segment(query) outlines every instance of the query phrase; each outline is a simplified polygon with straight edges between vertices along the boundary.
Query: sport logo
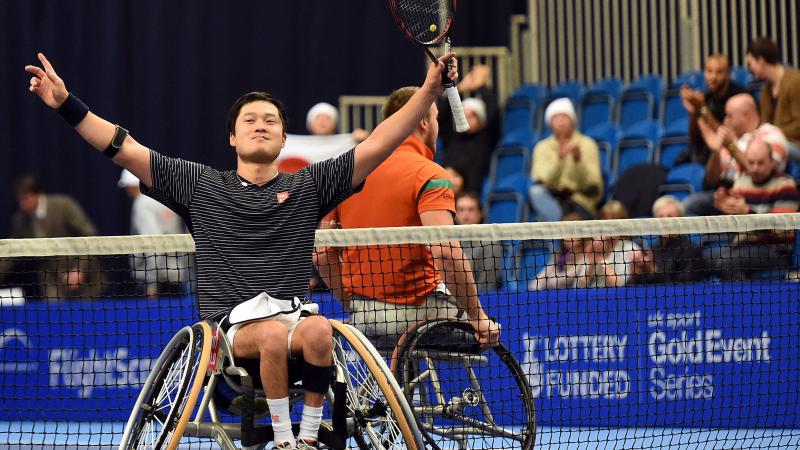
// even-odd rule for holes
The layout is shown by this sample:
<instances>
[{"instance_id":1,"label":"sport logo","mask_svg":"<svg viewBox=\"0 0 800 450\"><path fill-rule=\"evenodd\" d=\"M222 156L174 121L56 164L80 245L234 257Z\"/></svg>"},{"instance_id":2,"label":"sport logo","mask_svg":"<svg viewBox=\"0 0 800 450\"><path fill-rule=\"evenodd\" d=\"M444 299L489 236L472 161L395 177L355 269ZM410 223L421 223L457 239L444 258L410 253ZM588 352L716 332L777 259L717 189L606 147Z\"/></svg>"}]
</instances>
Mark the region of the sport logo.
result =
<instances>
[{"instance_id":1,"label":"sport logo","mask_svg":"<svg viewBox=\"0 0 800 450\"><path fill-rule=\"evenodd\" d=\"M289 197L289 192L287 191L283 191L285 192L280 192L276 194L277 199L277 203L280 204L284 203Z\"/></svg>"}]
</instances>

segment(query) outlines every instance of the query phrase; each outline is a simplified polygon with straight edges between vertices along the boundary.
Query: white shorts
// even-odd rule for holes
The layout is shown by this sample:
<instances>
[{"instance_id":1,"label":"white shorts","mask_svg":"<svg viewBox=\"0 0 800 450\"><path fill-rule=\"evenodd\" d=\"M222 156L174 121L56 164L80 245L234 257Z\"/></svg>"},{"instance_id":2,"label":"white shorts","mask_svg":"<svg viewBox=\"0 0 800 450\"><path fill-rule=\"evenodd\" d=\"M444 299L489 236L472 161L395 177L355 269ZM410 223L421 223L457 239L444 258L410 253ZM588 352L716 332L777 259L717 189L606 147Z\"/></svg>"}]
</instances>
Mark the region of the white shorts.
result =
<instances>
[{"instance_id":1,"label":"white shorts","mask_svg":"<svg viewBox=\"0 0 800 450\"><path fill-rule=\"evenodd\" d=\"M248 324L266 321L277 321L287 326L288 330L288 339L287 344L290 358L291 356L291 342L294 331L299 323L303 320L302 311L317 313L318 309L315 304L304 304L296 297L292 300L283 300L272 297L266 292L262 292L253 298L241 303L232 309L228 317L229 322L235 322L226 332L229 344L233 348L235 336L240 328Z\"/></svg>"},{"instance_id":2,"label":"white shorts","mask_svg":"<svg viewBox=\"0 0 800 450\"><path fill-rule=\"evenodd\" d=\"M292 358L291 345L293 334L297 326L306 317L301 317L301 311L300 310L287 314L279 314L275 316L263 319L256 320L239 323L233 325L226 331L226 335L231 348L233 349L235 335L240 328L247 325L260 322L271 321L278 321L286 325L288 329L288 337L287 342L289 357Z\"/></svg>"}]
</instances>

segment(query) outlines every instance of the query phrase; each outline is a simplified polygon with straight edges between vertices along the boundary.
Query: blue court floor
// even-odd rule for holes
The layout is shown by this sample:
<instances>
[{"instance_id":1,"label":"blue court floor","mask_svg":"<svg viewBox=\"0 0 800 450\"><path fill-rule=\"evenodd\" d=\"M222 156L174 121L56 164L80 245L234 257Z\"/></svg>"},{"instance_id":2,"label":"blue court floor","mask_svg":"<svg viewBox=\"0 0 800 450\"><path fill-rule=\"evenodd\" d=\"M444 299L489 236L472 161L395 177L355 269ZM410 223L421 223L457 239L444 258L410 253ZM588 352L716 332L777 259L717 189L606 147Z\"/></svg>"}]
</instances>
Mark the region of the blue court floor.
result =
<instances>
[{"instance_id":1,"label":"blue court floor","mask_svg":"<svg viewBox=\"0 0 800 450\"><path fill-rule=\"evenodd\" d=\"M800 449L800 429L716 429L710 430L662 428L614 429L596 429L541 427L537 432L536 449L597 449L612 450L635 449L682 449L690 450L745 449ZM123 423L100 422L0 422L0 448L12 450L55 449L63 450L104 449L115 449L124 428ZM204 449L218 448L211 442L189 442L179 448ZM487 448L487 443L483 438L481 448Z\"/></svg>"}]
</instances>

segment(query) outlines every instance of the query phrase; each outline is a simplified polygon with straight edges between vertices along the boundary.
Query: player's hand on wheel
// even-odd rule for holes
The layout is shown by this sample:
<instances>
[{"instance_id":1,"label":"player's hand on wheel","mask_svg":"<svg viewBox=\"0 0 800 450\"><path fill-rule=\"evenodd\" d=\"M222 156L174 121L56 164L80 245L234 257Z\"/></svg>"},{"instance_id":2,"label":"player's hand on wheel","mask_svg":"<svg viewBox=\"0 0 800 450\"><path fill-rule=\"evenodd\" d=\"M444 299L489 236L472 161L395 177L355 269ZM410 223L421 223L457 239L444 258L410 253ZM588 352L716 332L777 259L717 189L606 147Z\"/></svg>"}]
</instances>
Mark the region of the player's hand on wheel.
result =
<instances>
[{"instance_id":1,"label":"player's hand on wheel","mask_svg":"<svg viewBox=\"0 0 800 450\"><path fill-rule=\"evenodd\" d=\"M25 70L33 75L30 80L29 90L38 96L48 106L55 109L61 106L69 95L64 82L56 73L53 67L47 59L42 53L37 53L38 58L41 63L43 68L32 65L26 65Z\"/></svg>"},{"instance_id":2,"label":"player's hand on wheel","mask_svg":"<svg viewBox=\"0 0 800 450\"><path fill-rule=\"evenodd\" d=\"M499 344L500 332L500 325L487 317L471 320L471 324L476 331L475 336L482 348L494 347Z\"/></svg>"}]
</instances>

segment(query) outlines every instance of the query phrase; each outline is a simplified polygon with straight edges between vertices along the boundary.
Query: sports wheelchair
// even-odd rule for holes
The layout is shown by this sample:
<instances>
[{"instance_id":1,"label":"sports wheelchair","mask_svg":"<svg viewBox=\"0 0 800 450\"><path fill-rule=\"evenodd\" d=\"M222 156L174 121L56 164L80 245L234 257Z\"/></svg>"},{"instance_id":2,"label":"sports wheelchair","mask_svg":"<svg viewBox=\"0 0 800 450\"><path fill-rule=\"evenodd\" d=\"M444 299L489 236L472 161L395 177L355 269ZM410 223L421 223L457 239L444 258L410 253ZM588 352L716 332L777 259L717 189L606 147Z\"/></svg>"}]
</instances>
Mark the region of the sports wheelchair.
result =
<instances>
[{"instance_id":1,"label":"sports wheelchair","mask_svg":"<svg viewBox=\"0 0 800 450\"><path fill-rule=\"evenodd\" d=\"M536 417L531 387L519 364L510 351L502 343L490 349L481 348L474 335L474 330L468 322L449 319L426 321L413 326L400 338L396 347L392 350L391 369L413 411L427 447L434 449L454 448L461 449L532 449L535 443Z\"/></svg>"},{"instance_id":2,"label":"sports wheelchair","mask_svg":"<svg viewBox=\"0 0 800 450\"><path fill-rule=\"evenodd\" d=\"M202 321L194 325L183 328L172 338L156 362L143 387L124 430L119 449L176 449L183 437L214 440L223 449L237 449L236 440L247 446L264 444L272 440L273 432L270 424L257 424L257 419L269 414L263 402L260 412L255 392L260 386L257 360L235 359L227 339L215 321ZM425 445L410 407L385 362L369 341L355 327L330 319L334 342L332 380L326 399L326 408L319 434L319 442L323 448L396 449L424 449ZM294 404L303 397L302 385L290 386L290 403ZM238 424L222 416L222 410L240 417ZM299 423L293 423L294 432L298 431Z\"/></svg>"}]
</instances>

